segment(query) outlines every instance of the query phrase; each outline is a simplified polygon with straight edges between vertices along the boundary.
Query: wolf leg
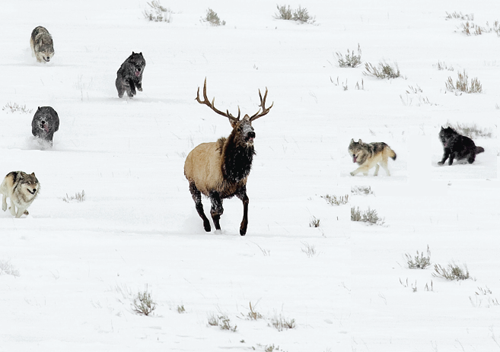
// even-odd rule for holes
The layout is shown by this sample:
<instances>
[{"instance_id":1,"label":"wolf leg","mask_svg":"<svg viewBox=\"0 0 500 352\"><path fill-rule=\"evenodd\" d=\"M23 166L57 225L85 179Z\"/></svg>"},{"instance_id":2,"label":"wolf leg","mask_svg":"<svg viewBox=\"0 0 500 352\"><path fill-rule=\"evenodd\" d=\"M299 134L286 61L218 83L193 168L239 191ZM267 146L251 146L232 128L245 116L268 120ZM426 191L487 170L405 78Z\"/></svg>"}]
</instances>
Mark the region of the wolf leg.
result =
<instances>
[{"instance_id":1,"label":"wolf leg","mask_svg":"<svg viewBox=\"0 0 500 352\"><path fill-rule=\"evenodd\" d=\"M211 214L216 230L221 230L220 223L220 217L223 213L223 208L219 193L215 192L210 192L210 197L212 205L211 210Z\"/></svg>"},{"instance_id":2,"label":"wolf leg","mask_svg":"<svg viewBox=\"0 0 500 352\"><path fill-rule=\"evenodd\" d=\"M142 82L136 82L136 86L137 90L141 91L142 93L143 89L142 86Z\"/></svg>"},{"instance_id":3,"label":"wolf leg","mask_svg":"<svg viewBox=\"0 0 500 352\"><path fill-rule=\"evenodd\" d=\"M386 172L388 176L391 176L388 166L387 160L382 160L380 164L382 167Z\"/></svg>"},{"instance_id":4,"label":"wolf leg","mask_svg":"<svg viewBox=\"0 0 500 352\"><path fill-rule=\"evenodd\" d=\"M379 168L379 164L376 164L375 173L374 171L374 176L378 176Z\"/></svg>"},{"instance_id":5,"label":"wolf leg","mask_svg":"<svg viewBox=\"0 0 500 352\"><path fill-rule=\"evenodd\" d=\"M366 166L361 166L357 168L357 169L350 173L353 177L354 176L359 173L362 172L365 176L368 175L369 168Z\"/></svg>"},{"instance_id":6,"label":"wolf leg","mask_svg":"<svg viewBox=\"0 0 500 352\"><path fill-rule=\"evenodd\" d=\"M27 210L22 208L19 208L18 206L17 210L16 215L15 214L16 218L20 218L23 214L26 214L24 213L28 211Z\"/></svg>"},{"instance_id":7,"label":"wolf leg","mask_svg":"<svg viewBox=\"0 0 500 352\"><path fill-rule=\"evenodd\" d=\"M13 216L17 217L16 210L16 208L13 202L11 200L11 206L9 208L10 211Z\"/></svg>"},{"instance_id":8,"label":"wolf leg","mask_svg":"<svg viewBox=\"0 0 500 352\"><path fill-rule=\"evenodd\" d=\"M203 206L201 200L201 194L194 183L195 182L191 182L189 186L190 191L192 195L193 201L194 199L196 209L199 215L202 219L203 220L204 228L206 232L210 232L211 231L211 227L208 219L204 213Z\"/></svg>"},{"instance_id":9,"label":"wolf leg","mask_svg":"<svg viewBox=\"0 0 500 352\"><path fill-rule=\"evenodd\" d=\"M438 165L443 165L450 155L449 151L445 150L444 154L443 155L442 159L439 163L438 161Z\"/></svg>"},{"instance_id":10,"label":"wolf leg","mask_svg":"<svg viewBox=\"0 0 500 352\"><path fill-rule=\"evenodd\" d=\"M6 201L7 197L8 196L4 195L2 197L2 210L5 211L7 210L7 203Z\"/></svg>"},{"instance_id":11,"label":"wolf leg","mask_svg":"<svg viewBox=\"0 0 500 352\"><path fill-rule=\"evenodd\" d=\"M129 89L127 89L127 93L130 98L131 98L136 95L135 85L132 79L128 80Z\"/></svg>"}]
</instances>

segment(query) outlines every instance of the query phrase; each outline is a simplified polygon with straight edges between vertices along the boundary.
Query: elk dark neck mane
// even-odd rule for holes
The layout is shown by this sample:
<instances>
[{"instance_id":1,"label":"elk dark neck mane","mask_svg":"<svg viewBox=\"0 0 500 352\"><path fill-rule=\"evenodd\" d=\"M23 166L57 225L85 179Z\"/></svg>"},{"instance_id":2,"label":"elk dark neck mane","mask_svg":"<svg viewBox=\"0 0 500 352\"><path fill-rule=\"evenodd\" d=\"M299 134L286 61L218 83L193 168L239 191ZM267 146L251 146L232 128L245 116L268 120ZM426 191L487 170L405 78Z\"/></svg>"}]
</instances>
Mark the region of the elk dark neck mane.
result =
<instances>
[{"instance_id":1,"label":"elk dark neck mane","mask_svg":"<svg viewBox=\"0 0 500 352\"><path fill-rule=\"evenodd\" d=\"M223 158L222 169L222 173L225 180L232 182L237 183L245 179L249 175L255 151L253 146L247 146L246 143L238 143L238 137L234 130L228 138L221 138L219 141Z\"/></svg>"}]
</instances>

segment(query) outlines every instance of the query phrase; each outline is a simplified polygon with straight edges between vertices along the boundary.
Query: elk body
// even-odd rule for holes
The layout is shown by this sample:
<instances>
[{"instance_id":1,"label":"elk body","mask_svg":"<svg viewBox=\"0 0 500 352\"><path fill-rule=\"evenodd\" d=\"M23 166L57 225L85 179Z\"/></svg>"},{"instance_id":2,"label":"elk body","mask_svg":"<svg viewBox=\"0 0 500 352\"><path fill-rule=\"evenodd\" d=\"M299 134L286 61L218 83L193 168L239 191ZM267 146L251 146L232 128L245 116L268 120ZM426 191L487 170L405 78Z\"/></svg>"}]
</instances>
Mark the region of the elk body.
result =
<instances>
[{"instance_id":1,"label":"elk body","mask_svg":"<svg viewBox=\"0 0 500 352\"><path fill-rule=\"evenodd\" d=\"M200 194L207 196L211 201L211 209L210 213L216 230L220 230L220 217L223 213L223 199L230 198L236 195L243 203L243 217L240 227L240 235L244 236L247 230L248 220L248 208L249 200L246 189L246 185L255 152L253 142L256 135L252 126L252 122L268 113L272 106L266 108L267 88L263 98L259 89L260 105L261 109L252 116L245 115L241 120L239 107L237 117L232 116L229 111L223 112L215 108L214 104L215 98L210 103L206 93L206 78L203 89L203 100L201 100L198 87L196 100L201 104L206 105L218 114L227 117L233 129L230 136L221 138L215 142L203 143L194 148L188 155L185 162L184 171L185 176L189 182L189 188L198 213L202 219L205 231L210 232L212 227L204 212Z\"/></svg>"}]
</instances>

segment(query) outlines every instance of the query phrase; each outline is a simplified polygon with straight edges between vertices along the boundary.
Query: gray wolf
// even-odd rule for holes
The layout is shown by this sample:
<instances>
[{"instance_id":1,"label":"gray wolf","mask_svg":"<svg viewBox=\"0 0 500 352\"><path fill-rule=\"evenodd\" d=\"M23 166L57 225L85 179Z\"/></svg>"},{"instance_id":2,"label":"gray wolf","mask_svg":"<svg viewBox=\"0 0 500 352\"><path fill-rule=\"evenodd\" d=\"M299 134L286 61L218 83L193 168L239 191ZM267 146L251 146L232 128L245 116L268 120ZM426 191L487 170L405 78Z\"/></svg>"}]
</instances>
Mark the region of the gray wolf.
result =
<instances>
[{"instance_id":1,"label":"gray wolf","mask_svg":"<svg viewBox=\"0 0 500 352\"><path fill-rule=\"evenodd\" d=\"M0 193L3 195L2 200L2 210L6 212L7 206L7 198L10 198L10 207L9 207L11 214L17 218L21 217L22 214L29 215L27 209L33 202L37 196L40 190L40 184L34 172L30 174L20 171L14 171L7 174L0 186Z\"/></svg>"},{"instance_id":2,"label":"gray wolf","mask_svg":"<svg viewBox=\"0 0 500 352\"><path fill-rule=\"evenodd\" d=\"M127 92L128 97L132 98L136 93L136 89L142 92L142 81L143 73L146 63L141 51L141 53L136 53L132 52L132 53L123 63L117 72L117 77L115 83L118 92L118 96L122 99L124 92Z\"/></svg>"},{"instance_id":3,"label":"gray wolf","mask_svg":"<svg viewBox=\"0 0 500 352\"><path fill-rule=\"evenodd\" d=\"M32 31L30 40L30 44L32 51L33 56L35 56L38 62L49 62L54 55L53 39L47 29L41 26L38 26Z\"/></svg>"},{"instance_id":4,"label":"gray wolf","mask_svg":"<svg viewBox=\"0 0 500 352\"><path fill-rule=\"evenodd\" d=\"M449 157L448 165L452 165L455 158L458 160L467 159L468 163L472 164L475 160L477 154L484 152L484 148L476 146L472 139L461 135L452 128L450 127L444 128L442 126L438 136L443 144L444 152L442 159L437 165L443 165Z\"/></svg>"},{"instance_id":5,"label":"gray wolf","mask_svg":"<svg viewBox=\"0 0 500 352\"><path fill-rule=\"evenodd\" d=\"M59 118L57 113L52 107L48 106L38 107L38 108L32 120L32 134L36 137L46 142L52 146L53 144L53 136L55 132L59 130Z\"/></svg>"},{"instance_id":6,"label":"gray wolf","mask_svg":"<svg viewBox=\"0 0 500 352\"><path fill-rule=\"evenodd\" d=\"M255 132L251 124L256 119L267 114L273 106L266 108L265 103L267 96L267 88L263 99L259 91L261 110L251 116L246 115L240 120L240 112L236 118L228 112L219 111L214 105L214 99L210 102L206 93L206 79L203 90L203 100L200 99L199 90L196 99L200 104L206 105L215 112L228 118L233 130L227 138L221 138L215 142L203 143L194 148L187 156L184 167L184 174L189 183L189 187L198 215L202 218L205 231L211 231L210 223L203 210L201 199L201 193L210 198L212 207L210 212L216 230L220 230L220 218L224 211L222 203L224 198L238 197L243 203L243 219L240 225L240 235L244 236L247 230L248 222L248 208L249 200L246 190L246 183L251 170L253 158L255 154L254 145Z\"/></svg>"},{"instance_id":7,"label":"gray wolf","mask_svg":"<svg viewBox=\"0 0 500 352\"><path fill-rule=\"evenodd\" d=\"M374 176L378 176L379 166L382 166L389 177L390 173L388 166L388 158L390 157L394 160L396 160L397 154L385 143L381 142L367 143L363 143L360 138L356 143L352 138L348 148L349 155L353 158L353 162L360 165L357 169L350 173L353 176L361 172L366 176L371 168L376 167L374 174Z\"/></svg>"}]
</instances>

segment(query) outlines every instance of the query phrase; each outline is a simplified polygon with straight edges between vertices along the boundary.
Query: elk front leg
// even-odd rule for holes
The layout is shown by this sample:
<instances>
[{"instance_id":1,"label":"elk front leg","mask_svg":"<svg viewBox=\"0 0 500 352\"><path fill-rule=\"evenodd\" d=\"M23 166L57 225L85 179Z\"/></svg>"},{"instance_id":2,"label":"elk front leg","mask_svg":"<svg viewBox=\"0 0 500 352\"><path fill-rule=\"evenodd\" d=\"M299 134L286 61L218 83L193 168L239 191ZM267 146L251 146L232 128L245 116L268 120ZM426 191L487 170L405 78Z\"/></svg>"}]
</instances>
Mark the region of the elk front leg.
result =
<instances>
[{"instance_id":1,"label":"elk front leg","mask_svg":"<svg viewBox=\"0 0 500 352\"><path fill-rule=\"evenodd\" d=\"M248 223L248 209L249 199L246 193L246 187L245 187L236 194L237 197L242 200L243 204L243 218L240 227L240 235L243 236L246 234Z\"/></svg>"},{"instance_id":2,"label":"elk front leg","mask_svg":"<svg viewBox=\"0 0 500 352\"><path fill-rule=\"evenodd\" d=\"M222 201L218 192L210 192L210 197L212 204L211 210L211 214L216 230L221 230L220 223L219 224L220 216L223 214L223 210Z\"/></svg>"},{"instance_id":3,"label":"elk front leg","mask_svg":"<svg viewBox=\"0 0 500 352\"><path fill-rule=\"evenodd\" d=\"M210 233L211 229L210 222L204 213L203 206L201 200L201 193L197 188L194 182L190 182L189 188L192 195L192 197L195 203L196 209L200 217L202 218L205 231Z\"/></svg>"}]
</instances>

